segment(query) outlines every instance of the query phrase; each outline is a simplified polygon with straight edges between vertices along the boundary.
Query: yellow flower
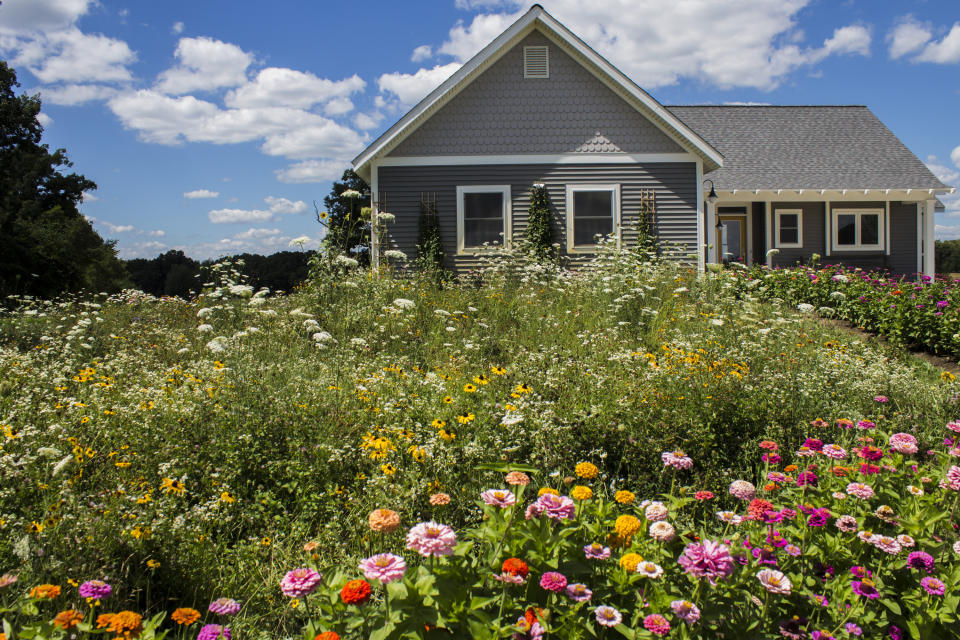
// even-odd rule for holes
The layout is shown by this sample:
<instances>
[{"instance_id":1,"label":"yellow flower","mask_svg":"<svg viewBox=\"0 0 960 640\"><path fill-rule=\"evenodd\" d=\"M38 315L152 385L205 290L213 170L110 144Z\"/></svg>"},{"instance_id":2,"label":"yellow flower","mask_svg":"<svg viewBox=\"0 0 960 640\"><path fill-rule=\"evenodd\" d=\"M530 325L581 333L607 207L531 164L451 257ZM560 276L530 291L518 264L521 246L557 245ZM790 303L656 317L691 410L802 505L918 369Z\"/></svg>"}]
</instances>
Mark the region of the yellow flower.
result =
<instances>
[{"instance_id":1,"label":"yellow flower","mask_svg":"<svg viewBox=\"0 0 960 640\"><path fill-rule=\"evenodd\" d=\"M477 387L472 384L468 383L464 386L463 390L468 393L472 393L476 391L477 391Z\"/></svg>"},{"instance_id":2,"label":"yellow flower","mask_svg":"<svg viewBox=\"0 0 960 640\"><path fill-rule=\"evenodd\" d=\"M444 397L442 401L447 404L450 404L454 402L454 398L453 397L448 395Z\"/></svg>"},{"instance_id":3,"label":"yellow flower","mask_svg":"<svg viewBox=\"0 0 960 640\"><path fill-rule=\"evenodd\" d=\"M299 605L300 603L299 599L293 598L290 602L290 604L291 608L295 609L300 606Z\"/></svg>"},{"instance_id":4,"label":"yellow flower","mask_svg":"<svg viewBox=\"0 0 960 640\"><path fill-rule=\"evenodd\" d=\"M155 569L160 567L161 566L160 562L153 559L148 559L146 562L146 566L151 569Z\"/></svg>"},{"instance_id":5,"label":"yellow flower","mask_svg":"<svg viewBox=\"0 0 960 640\"><path fill-rule=\"evenodd\" d=\"M548 487L541 487L538 492L538 497L546 494L559 495L558 491L552 488Z\"/></svg>"},{"instance_id":6,"label":"yellow flower","mask_svg":"<svg viewBox=\"0 0 960 640\"><path fill-rule=\"evenodd\" d=\"M475 419L475 414L471 413L467 413L456 416L459 424L467 424L471 422Z\"/></svg>"},{"instance_id":7,"label":"yellow flower","mask_svg":"<svg viewBox=\"0 0 960 640\"><path fill-rule=\"evenodd\" d=\"M420 462L424 462L426 455L424 449L415 445L411 445L407 450L411 455L415 461Z\"/></svg>"},{"instance_id":8,"label":"yellow flower","mask_svg":"<svg viewBox=\"0 0 960 640\"><path fill-rule=\"evenodd\" d=\"M268 537L263 537L260 542L260 546L262 546L266 547L271 546L272 543L270 538Z\"/></svg>"},{"instance_id":9,"label":"yellow flower","mask_svg":"<svg viewBox=\"0 0 960 640\"><path fill-rule=\"evenodd\" d=\"M115 467L123 469L131 466L131 463L127 461L120 461L122 462L118 462L114 463Z\"/></svg>"},{"instance_id":10,"label":"yellow flower","mask_svg":"<svg viewBox=\"0 0 960 640\"><path fill-rule=\"evenodd\" d=\"M593 495L593 491L588 487L580 485L573 488L570 495L575 499L580 501L590 499Z\"/></svg>"},{"instance_id":11,"label":"yellow flower","mask_svg":"<svg viewBox=\"0 0 960 640\"><path fill-rule=\"evenodd\" d=\"M499 366L495 366L491 368L491 372L495 375L501 376L506 375L507 371L505 368Z\"/></svg>"},{"instance_id":12,"label":"yellow flower","mask_svg":"<svg viewBox=\"0 0 960 640\"><path fill-rule=\"evenodd\" d=\"M533 388L526 384L522 383L516 386L515 391L518 394L530 394Z\"/></svg>"},{"instance_id":13,"label":"yellow flower","mask_svg":"<svg viewBox=\"0 0 960 640\"><path fill-rule=\"evenodd\" d=\"M388 463L381 465L381 469L385 475L392 475L396 473L397 469L391 464Z\"/></svg>"},{"instance_id":14,"label":"yellow flower","mask_svg":"<svg viewBox=\"0 0 960 640\"><path fill-rule=\"evenodd\" d=\"M956 376L950 372L944 370L941 374L941 380L947 382L951 382L956 380Z\"/></svg>"},{"instance_id":15,"label":"yellow flower","mask_svg":"<svg viewBox=\"0 0 960 640\"><path fill-rule=\"evenodd\" d=\"M232 503L236 502L236 498L231 495L230 493L225 491L221 493L219 500L224 503Z\"/></svg>"},{"instance_id":16,"label":"yellow flower","mask_svg":"<svg viewBox=\"0 0 960 640\"><path fill-rule=\"evenodd\" d=\"M641 527L640 521L635 517L631 515L621 515L616 520L614 526L615 531L620 538L627 538L631 537L639 531Z\"/></svg>"},{"instance_id":17,"label":"yellow flower","mask_svg":"<svg viewBox=\"0 0 960 640\"><path fill-rule=\"evenodd\" d=\"M457 434L452 430L441 429L439 432L440 437L447 441L451 441L455 439Z\"/></svg>"},{"instance_id":18,"label":"yellow flower","mask_svg":"<svg viewBox=\"0 0 960 640\"><path fill-rule=\"evenodd\" d=\"M629 491L621 490L616 492L614 497L615 501L621 504L628 504L632 503L635 499L635 494Z\"/></svg>"},{"instance_id":19,"label":"yellow flower","mask_svg":"<svg viewBox=\"0 0 960 640\"><path fill-rule=\"evenodd\" d=\"M169 478L162 478L161 483L161 489L165 494L174 493L179 496L182 496L186 490L184 485L180 481Z\"/></svg>"},{"instance_id":20,"label":"yellow flower","mask_svg":"<svg viewBox=\"0 0 960 640\"><path fill-rule=\"evenodd\" d=\"M589 462L580 462L575 467L575 472L578 477L586 479L593 479L597 477L599 471L597 466Z\"/></svg>"},{"instance_id":21,"label":"yellow flower","mask_svg":"<svg viewBox=\"0 0 960 640\"><path fill-rule=\"evenodd\" d=\"M635 572L639 563L643 561L643 557L639 554L635 553L626 553L619 561L619 566L629 572Z\"/></svg>"},{"instance_id":22,"label":"yellow flower","mask_svg":"<svg viewBox=\"0 0 960 640\"><path fill-rule=\"evenodd\" d=\"M446 422L444 420L437 418L432 421L431 426L438 429L442 428L446 426Z\"/></svg>"},{"instance_id":23,"label":"yellow flower","mask_svg":"<svg viewBox=\"0 0 960 640\"><path fill-rule=\"evenodd\" d=\"M485 385L489 383L489 378L485 375L481 374L474 377L473 380L475 384L481 385Z\"/></svg>"}]
</instances>

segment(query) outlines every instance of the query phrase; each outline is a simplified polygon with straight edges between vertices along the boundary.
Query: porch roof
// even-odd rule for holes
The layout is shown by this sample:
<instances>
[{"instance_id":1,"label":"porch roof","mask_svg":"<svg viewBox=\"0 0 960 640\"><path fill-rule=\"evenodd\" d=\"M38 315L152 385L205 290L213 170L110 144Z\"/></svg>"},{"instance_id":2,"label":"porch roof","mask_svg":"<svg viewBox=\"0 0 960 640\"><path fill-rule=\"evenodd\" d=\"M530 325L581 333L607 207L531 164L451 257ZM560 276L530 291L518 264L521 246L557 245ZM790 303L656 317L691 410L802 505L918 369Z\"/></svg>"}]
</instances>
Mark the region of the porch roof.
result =
<instances>
[{"instance_id":1,"label":"porch roof","mask_svg":"<svg viewBox=\"0 0 960 640\"><path fill-rule=\"evenodd\" d=\"M723 166L704 175L705 179L713 180L717 190L840 189L933 189L940 192L950 191L951 187L944 184L865 106L739 106L666 106L670 111L724 155Z\"/></svg>"}]
</instances>

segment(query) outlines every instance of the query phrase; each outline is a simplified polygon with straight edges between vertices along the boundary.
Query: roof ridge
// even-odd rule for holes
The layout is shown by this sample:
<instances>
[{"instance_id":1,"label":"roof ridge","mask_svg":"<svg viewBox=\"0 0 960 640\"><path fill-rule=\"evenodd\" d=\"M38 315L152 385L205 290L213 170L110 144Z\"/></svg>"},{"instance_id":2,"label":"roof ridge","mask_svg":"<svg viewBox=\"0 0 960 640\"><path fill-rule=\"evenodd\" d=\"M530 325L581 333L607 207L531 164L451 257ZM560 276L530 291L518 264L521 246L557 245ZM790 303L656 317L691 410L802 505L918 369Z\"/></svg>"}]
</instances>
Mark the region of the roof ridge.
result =
<instances>
[{"instance_id":1,"label":"roof ridge","mask_svg":"<svg viewBox=\"0 0 960 640\"><path fill-rule=\"evenodd\" d=\"M688 107L702 107L725 108L868 108L866 104L809 104L805 105L801 104L760 105L742 104L663 104L665 108Z\"/></svg>"}]
</instances>

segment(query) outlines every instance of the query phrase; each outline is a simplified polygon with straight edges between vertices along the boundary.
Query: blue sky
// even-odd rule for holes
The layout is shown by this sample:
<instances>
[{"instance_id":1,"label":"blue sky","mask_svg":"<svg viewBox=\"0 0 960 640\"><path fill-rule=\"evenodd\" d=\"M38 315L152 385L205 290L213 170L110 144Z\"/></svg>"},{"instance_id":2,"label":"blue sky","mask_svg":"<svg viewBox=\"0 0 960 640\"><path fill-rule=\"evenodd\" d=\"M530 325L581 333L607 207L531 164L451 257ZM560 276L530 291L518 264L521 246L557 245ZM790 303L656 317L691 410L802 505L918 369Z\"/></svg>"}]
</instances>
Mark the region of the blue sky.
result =
<instances>
[{"instance_id":1,"label":"blue sky","mask_svg":"<svg viewBox=\"0 0 960 640\"><path fill-rule=\"evenodd\" d=\"M326 1L239 2L234 1L6 0L0 6L0 55L16 69L23 90L42 95L46 143L67 149L75 169L100 185L80 207L104 237L116 239L122 257L151 257L172 248L201 259L241 251L267 253L287 248L291 238L307 235L313 249L322 234L312 212L358 151L530 7L510 0L367 1L361 4ZM956 1L824 0L542 0L542 6L664 103L865 104L949 185L960 186L960 12ZM938 238L960 237L960 195L942 197L949 209L938 217Z\"/></svg>"}]
</instances>

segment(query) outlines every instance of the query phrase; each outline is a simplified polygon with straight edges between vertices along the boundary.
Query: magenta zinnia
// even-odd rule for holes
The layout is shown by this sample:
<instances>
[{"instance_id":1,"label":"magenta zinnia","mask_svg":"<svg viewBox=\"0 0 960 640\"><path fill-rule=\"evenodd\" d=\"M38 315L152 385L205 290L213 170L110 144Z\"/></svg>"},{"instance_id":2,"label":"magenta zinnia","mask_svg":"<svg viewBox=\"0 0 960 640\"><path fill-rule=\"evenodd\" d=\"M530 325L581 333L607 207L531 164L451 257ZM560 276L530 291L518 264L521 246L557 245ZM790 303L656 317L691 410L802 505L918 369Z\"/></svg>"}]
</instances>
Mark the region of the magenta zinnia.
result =
<instances>
[{"instance_id":1,"label":"magenta zinnia","mask_svg":"<svg viewBox=\"0 0 960 640\"><path fill-rule=\"evenodd\" d=\"M914 454L918 452L917 441L915 437L910 434L904 433L896 433L890 436L889 441L890 448L899 453L904 454Z\"/></svg>"},{"instance_id":2,"label":"magenta zinnia","mask_svg":"<svg viewBox=\"0 0 960 640\"><path fill-rule=\"evenodd\" d=\"M664 616L657 614L653 614L646 616L643 623L645 628L656 636L664 636L668 634L670 630L670 625Z\"/></svg>"},{"instance_id":3,"label":"magenta zinnia","mask_svg":"<svg viewBox=\"0 0 960 640\"><path fill-rule=\"evenodd\" d=\"M314 591L321 580L322 576L314 570L309 568L298 568L288 572L280 582L281 591L286 597L296 598L308 595Z\"/></svg>"},{"instance_id":4,"label":"magenta zinnia","mask_svg":"<svg viewBox=\"0 0 960 640\"><path fill-rule=\"evenodd\" d=\"M197 637L197 640L231 640L231 633L228 627L215 624L206 624L200 631Z\"/></svg>"},{"instance_id":5,"label":"magenta zinnia","mask_svg":"<svg viewBox=\"0 0 960 640\"><path fill-rule=\"evenodd\" d=\"M452 528L446 525L436 523L432 521L418 524L411 528L407 535L407 548L415 551L424 557L437 557L448 556L452 554L453 547L456 543L456 535Z\"/></svg>"},{"instance_id":6,"label":"magenta zinnia","mask_svg":"<svg viewBox=\"0 0 960 640\"><path fill-rule=\"evenodd\" d=\"M665 466L681 470L686 470L691 468L693 464L692 459L686 455L682 450L676 450L671 452L664 452L661 457Z\"/></svg>"},{"instance_id":7,"label":"magenta zinnia","mask_svg":"<svg viewBox=\"0 0 960 640\"><path fill-rule=\"evenodd\" d=\"M375 579L385 584L402 579L407 567L403 558L394 554L384 553L369 557L360 562L359 568L363 573L366 578L371 580Z\"/></svg>"},{"instance_id":8,"label":"magenta zinnia","mask_svg":"<svg viewBox=\"0 0 960 640\"><path fill-rule=\"evenodd\" d=\"M232 615L237 613L240 609L240 603L233 599L224 597L211 602L208 608L211 612L223 615Z\"/></svg>"},{"instance_id":9,"label":"magenta zinnia","mask_svg":"<svg viewBox=\"0 0 960 640\"><path fill-rule=\"evenodd\" d=\"M98 600L108 597L112 592L112 586L105 582L97 580L83 582L78 588L78 592L81 597Z\"/></svg>"},{"instance_id":10,"label":"magenta zinnia","mask_svg":"<svg viewBox=\"0 0 960 640\"><path fill-rule=\"evenodd\" d=\"M540 586L546 590L558 593L564 590L567 585L567 578L562 574L558 572L545 572L540 580Z\"/></svg>"},{"instance_id":11,"label":"magenta zinnia","mask_svg":"<svg viewBox=\"0 0 960 640\"><path fill-rule=\"evenodd\" d=\"M921 580L921 585L926 591L928 593L932 595L943 595L945 592L945 584L937 578L927 576Z\"/></svg>"},{"instance_id":12,"label":"magenta zinnia","mask_svg":"<svg viewBox=\"0 0 960 640\"><path fill-rule=\"evenodd\" d=\"M678 559L678 563L684 568L685 572L697 578L706 577L713 585L716 578L727 578L733 573L734 563L727 546L719 542L706 540L702 544L694 543L688 544Z\"/></svg>"},{"instance_id":13,"label":"magenta zinnia","mask_svg":"<svg viewBox=\"0 0 960 640\"><path fill-rule=\"evenodd\" d=\"M575 518L576 508L574 501L568 497L546 493L539 497L528 509L531 515L539 516L545 515L549 518L557 520L565 520Z\"/></svg>"}]
</instances>

